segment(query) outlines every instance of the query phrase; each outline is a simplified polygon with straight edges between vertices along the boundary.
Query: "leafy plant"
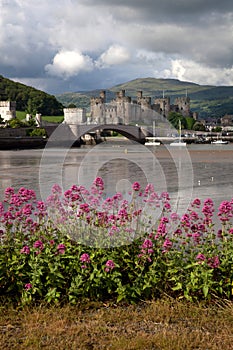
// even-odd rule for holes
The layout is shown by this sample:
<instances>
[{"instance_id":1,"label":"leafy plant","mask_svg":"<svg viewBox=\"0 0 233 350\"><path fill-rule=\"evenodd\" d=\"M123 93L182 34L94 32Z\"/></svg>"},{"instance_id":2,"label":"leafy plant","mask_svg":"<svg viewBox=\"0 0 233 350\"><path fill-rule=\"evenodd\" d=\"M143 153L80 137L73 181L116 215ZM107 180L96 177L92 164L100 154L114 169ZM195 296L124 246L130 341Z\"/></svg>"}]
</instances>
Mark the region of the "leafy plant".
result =
<instances>
[{"instance_id":1,"label":"leafy plant","mask_svg":"<svg viewBox=\"0 0 233 350\"><path fill-rule=\"evenodd\" d=\"M202 202L197 198L191 203L186 213L181 216L171 211L169 193L156 193L152 185L148 184L144 190L136 181L126 201L119 192L108 198L104 193L104 184L102 179L97 177L89 189L74 185L63 193L58 185L54 185L46 202L38 201L33 190L22 188L17 192L11 187L6 189L4 201L0 203L0 236L1 240L0 251L0 295L22 304L40 301L50 303L67 302L76 303L82 300L105 300L109 299L119 302L125 301L130 303L162 297L164 294L176 298L184 298L190 301L203 299L208 300L221 297L225 299L232 299L233 271L233 228L232 224L233 208L233 201L223 201L218 208L218 216L222 229L216 229L213 221L214 203L209 197ZM151 226L153 215L157 215L158 207L160 214ZM142 210L146 202L148 211Z\"/></svg>"}]
</instances>

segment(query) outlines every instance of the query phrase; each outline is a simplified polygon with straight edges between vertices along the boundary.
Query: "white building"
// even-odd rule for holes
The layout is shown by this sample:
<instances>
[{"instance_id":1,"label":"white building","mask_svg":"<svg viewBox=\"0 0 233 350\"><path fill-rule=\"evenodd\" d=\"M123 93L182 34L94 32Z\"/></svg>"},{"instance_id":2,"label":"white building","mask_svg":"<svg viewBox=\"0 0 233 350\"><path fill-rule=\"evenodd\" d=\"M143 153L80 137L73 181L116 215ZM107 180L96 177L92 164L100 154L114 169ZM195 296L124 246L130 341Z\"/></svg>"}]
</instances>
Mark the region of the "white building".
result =
<instances>
[{"instance_id":1,"label":"white building","mask_svg":"<svg viewBox=\"0 0 233 350\"><path fill-rule=\"evenodd\" d=\"M1 118L5 121L8 121L14 118L16 118L16 102L14 101L0 101L0 114Z\"/></svg>"},{"instance_id":2,"label":"white building","mask_svg":"<svg viewBox=\"0 0 233 350\"><path fill-rule=\"evenodd\" d=\"M84 108L65 108L63 109L64 113L64 122L68 124L79 124L86 123L86 109Z\"/></svg>"}]
</instances>

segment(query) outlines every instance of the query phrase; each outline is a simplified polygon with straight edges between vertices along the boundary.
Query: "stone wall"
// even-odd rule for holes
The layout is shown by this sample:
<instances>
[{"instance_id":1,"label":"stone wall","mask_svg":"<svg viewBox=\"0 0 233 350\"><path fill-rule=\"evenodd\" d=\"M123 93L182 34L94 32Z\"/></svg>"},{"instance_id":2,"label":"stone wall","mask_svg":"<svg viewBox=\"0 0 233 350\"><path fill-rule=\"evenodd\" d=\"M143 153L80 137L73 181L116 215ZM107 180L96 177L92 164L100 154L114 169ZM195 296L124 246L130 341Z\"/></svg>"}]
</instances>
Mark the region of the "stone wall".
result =
<instances>
[{"instance_id":1,"label":"stone wall","mask_svg":"<svg viewBox=\"0 0 233 350\"><path fill-rule=\"evenodd\" d=\"M0 138L15 137L22 137L26 136L27 128L0 128Z\"/></svg>"},{"instance_id":2,"label":"stone wall","mask_svg":"<svg viewBox=\"0 0 233 350\"><path fill-rule=\"evenodd\" d=\"M64 113L64 122L68 124L79 124L86 123L86 109L84 108L65 108L63 109Z\"/></svg>"},{"instance_id":3,"label":"stone wall","mask_svg":"<svg viewBox=\"0 0 233 350\"><path fill-rule=\"evenodd\" d=\"M106 96L105 91L101 91L100 96L96 98L91 98L90 105L91 103L91 122L98 124L108 124L116 123L129 124L132 122L140 122L155 118L155 115L160 115L167 118L170 111L181 113L184 117L192 116L192 112L190 110L190 97L181 97L176 99L174 104L170 104L170 98L166 97L155 99L151 104L151 97L144 97L142 91L138 91L137 96L137 100L132 100L131 97L125 95L125 90L122 90L116 93L116 98L111 101L110 103L106 104ZM197 120L197 115L194 116Z\"/></svg>"}]
</instances>

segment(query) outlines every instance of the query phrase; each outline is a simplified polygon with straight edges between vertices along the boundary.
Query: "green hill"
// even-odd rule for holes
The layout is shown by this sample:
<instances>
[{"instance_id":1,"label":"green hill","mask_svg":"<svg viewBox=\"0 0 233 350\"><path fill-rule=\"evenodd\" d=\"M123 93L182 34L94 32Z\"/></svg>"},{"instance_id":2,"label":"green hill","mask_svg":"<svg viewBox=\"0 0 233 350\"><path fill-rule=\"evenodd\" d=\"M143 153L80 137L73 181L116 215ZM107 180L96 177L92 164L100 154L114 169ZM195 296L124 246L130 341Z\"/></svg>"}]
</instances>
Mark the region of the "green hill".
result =
<instances>
[{"instance_id":1,"label":"green hill","mask_svg":"<svg viewBox=\"0 0 233 350\"><path fill-rule=\"evenodd\" d=\"M17 111L26 111L33 114L37 113L41 113L43 115L50 116L63 115L63 107L62 103L57 100L55 96L46 93L40 90L34 88L11 80L0 76L0 101L5 101L7 100L16 101Z\"/></svg>"},{"instance_id":2,"label":"green hill","mask_svg":"<svg viewBox=\"0 0 233 350\"><path fill-rule=\"evenodd\" d=\"M108 89L104 89L106 90L107 103L114 98L116 92L123 89L126 91L126 95L135 98L139 90L143 91L143 96L149 96L153 99L154 98L162 97L164 91L165 96L170 96L172 103L175 98L183 96L187 93L191 100L191 107L192 111L198 112L199 116L203 118L212 117L220 117L226 114L233 114L233 86L221 86L199 85L194 83L181 81L174 79L172 79L140 78L142 79L136 79L125 83L119 84ZM67 106L71 103L75 104L78 107L84 107L88 108L90 105L90 97L98 97L100 90L94 90L92 91L82 91L57 95L55 96L63 105Z\"/></svg>"}]
</instances>

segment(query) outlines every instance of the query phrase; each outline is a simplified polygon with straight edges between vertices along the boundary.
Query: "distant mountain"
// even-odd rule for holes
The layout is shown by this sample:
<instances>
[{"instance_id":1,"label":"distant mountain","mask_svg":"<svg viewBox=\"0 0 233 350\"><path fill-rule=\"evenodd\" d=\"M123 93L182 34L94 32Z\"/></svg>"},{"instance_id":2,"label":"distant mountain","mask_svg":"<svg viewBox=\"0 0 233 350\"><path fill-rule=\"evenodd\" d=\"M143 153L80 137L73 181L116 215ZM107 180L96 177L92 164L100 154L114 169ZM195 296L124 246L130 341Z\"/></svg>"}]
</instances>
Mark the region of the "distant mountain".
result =
<instances>
[{"instance_id":1,"label":"distant mountain","mask_svg":"<svg viewBox=\"0 0 233 350\"><path fill-rule=\"evenodd\" d=\"M152 99L164 96L170 96L172 103L176 97L181 97L186 95L186 92L191 100L191 108L193 112L198 112L200 118L215 117L220 117L226 114L233 114L233 86L221 86L201 85L190 82L185 82L174 79L140 78L105 89L106 93L107 102L111 101L115 96L116 92L121 90L125 90L127 96L130 96L136 99L137 91L142 90L144 96L150 96ZM57 100L61 102L63 105L67 106L72 103L79 107L83 107L87 108L90 107L90 97L99 97L99 92L104 89L99 90L74 92L72 93L67 93L56 95Z\"/></svg>"},{"instance_id":2,"label":"distant mountain","mask_svg":"<svg viewBox=\"0 0 233 350\"><path fill-rule=\"evenodd\" d=\"M26 85L22 84L18 82L15 82L0 75L0 101L4 101L8 100L12 101L16 101L16 107L18 111L26 111L29 113L40 113L45 116L54 116L63 115L63 105L57 100L55 96L46 93L42 91Z\"/></svg>"}]
</instances>

